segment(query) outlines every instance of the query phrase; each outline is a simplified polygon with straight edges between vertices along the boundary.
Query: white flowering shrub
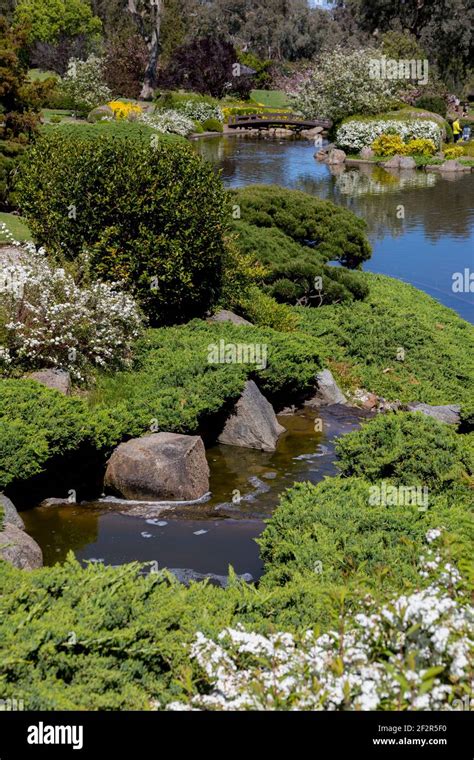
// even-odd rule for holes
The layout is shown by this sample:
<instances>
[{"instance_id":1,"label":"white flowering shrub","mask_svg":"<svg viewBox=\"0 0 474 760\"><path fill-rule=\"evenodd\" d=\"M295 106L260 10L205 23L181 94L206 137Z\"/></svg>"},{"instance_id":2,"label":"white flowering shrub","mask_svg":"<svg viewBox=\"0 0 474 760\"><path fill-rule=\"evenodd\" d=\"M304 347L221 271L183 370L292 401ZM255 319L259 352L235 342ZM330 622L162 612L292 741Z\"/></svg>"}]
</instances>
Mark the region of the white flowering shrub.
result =
<instances>
[{"instance_id":1,"label":"white flowering shrub","mask_svg":"<svg viewBox=\"0 0 474 760\"><path fill-rule=\"evenodd\" d=\"M224 115L220 107L204 102L189 100L179 104L176 108L187 117L194 121L203 122L209 119L214 119L222 123L224 120Z\"/></svg>"},{"instance_id":2,"label":"white flowering shrub","mask_svg":"<svg viewBox=\"0 0 474 760\"><path fill-rule=\"evenodd\" d=\"M405 141L413 139L432 139L438 149L441 144L442 134L439 125L429 120L384 120L364 121L352 120L341 125L336 133L336 144L347 151L358 152L364 147L370 147L375 139L383 134L397 134Z\"/></svg>"},{"instance_id":3,"label":"white flowering shrub","mask_svg":"<svg viewBox=\"0 0 474 760\"><path fill-rule=\"evenodd\" d=\"M48 367L67 370L76 381L83 382L88 379L94 367L107 369L124 367L130 363L132 342L141 333L142 321L140 313L132 298L118 289L117 285L95 281L87 288L78 287L71 275L61 268L51 268L42 249L37 252L31 244L23 247L19 261L2 266L0 281L0 339L3 344L0 348L0 372L4 373L14 368L29 369Z\"/></svg>"},{"instance_id":4,"label":"white flowering shrub","mask_svg":"<svg viewBox=\"0 0 474 760\"><path fill-rule=\"evenodd\" d=\"M160 110L151 114L145 113L139 116L138 120L161 133L173 133L185 137L195 131L195 125L193 120L180 111L172 110Z\"/></svg>"},{"instance_id":5,"label":"white flowering shrub","mask_svg":"<svg viewBox=\"0 0 474 760\"><path fill-rule=\"evenodd\" d=\"M402 595L378 609L372 599L367 599L367 608L339 630L317 635L311 630L297 637L285 631L267 636L245 631L242 627L225 629L215 642L199 632L191 649L191 656L200 666L210 687L208 693L194 696L189 703L174 702L167 706L172 710L444 710L460 709L461 699L467 695L473 707L472 672L474 609L467 604L462 592L459 571L449 563L443 564L439 553L428 548L426 556L420 558L421 577L435 576L428 587L407 595ZM442 530L429 530L426 536L428 543L437 542Z\"/></svg>"},{"instance_id":6,"label":"white flowering shrub","mask_svg":"<svg viewBox=\"0 0 474 760\"><path fill-rule=\"evenodd\" d=\"M66 73L62 81L62 88L65 94L70 97L73 108L77 111L86 113L95 107L111 100L112 94L104 79L103 68L103 60L91 54L85 62L75 58L70 59Z\"/></svg>"},{"instance_id":7,"label":"white flowering shrub","mask_svg":"<svg viewBox=\"0 0 474 760\"><path fill-rule=\"evenodd\" d=\"M396 102L396 94L400 88L400 83L394 80L370 78L371 62L381 54L374 49L362 49L348 52L337 46L333 51L323 54L302 86L294 99L294 107L307 118L327 118L337 121L354 114L374 114L386 110Z\"/></svg>"}]
</instances>

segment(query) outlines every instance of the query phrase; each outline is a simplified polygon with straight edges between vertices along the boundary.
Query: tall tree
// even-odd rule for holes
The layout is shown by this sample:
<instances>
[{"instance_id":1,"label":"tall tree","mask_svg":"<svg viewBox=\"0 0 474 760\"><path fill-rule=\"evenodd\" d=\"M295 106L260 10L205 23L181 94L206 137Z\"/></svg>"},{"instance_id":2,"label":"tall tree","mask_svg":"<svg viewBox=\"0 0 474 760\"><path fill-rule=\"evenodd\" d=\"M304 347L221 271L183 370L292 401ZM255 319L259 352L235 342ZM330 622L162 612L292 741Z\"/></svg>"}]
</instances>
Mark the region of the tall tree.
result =
<instances>
[{"instance_id":1,"label":"tall tree","mask_svg":"<svg viewBox=\"0 0 474 760\"><path fill-rule=\"evenodd\" d=\"M163 0L128 0L128 10L136 24L138 32L147 44L148 52L148 59L142 89L140 95L142 99L151 99L156 85L156 77L157 67L161 46L161 26L164 9L164 4Z\"/></svg>"}]
</instances>

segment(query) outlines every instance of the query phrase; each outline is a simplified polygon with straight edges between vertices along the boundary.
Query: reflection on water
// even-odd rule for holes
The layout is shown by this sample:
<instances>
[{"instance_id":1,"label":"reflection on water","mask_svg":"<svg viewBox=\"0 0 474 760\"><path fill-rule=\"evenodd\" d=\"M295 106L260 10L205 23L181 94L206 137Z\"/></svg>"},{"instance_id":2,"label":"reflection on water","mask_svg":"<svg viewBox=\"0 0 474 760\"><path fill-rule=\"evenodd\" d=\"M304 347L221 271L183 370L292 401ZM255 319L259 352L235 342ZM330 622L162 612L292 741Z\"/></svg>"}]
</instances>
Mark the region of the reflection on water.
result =
<instances>
[{"instance_id":1,"label":"reflection on water","mask_svg":"<svg viewBox=\"0 0 474 760\"><path fill-rule=\"evenodd\" d=\"M472 173L444 175L422 171L389 172L379 167L367 166L330 168L314 159L314 146L310 141L294 140L249 139L234 137L219 137L195 141L196 149L208 160L220 167L225 185L236 186L257 183L276 184L299 189L348 208L365 219L373 249L372 259L363 266L366 270L390 275L414 284L456 311L467 320L474 322L474 299L472 293L456 294L452 292L452 274L474 266L474 212L472 205L474 178Z\"/></svg>"},{"instance_id":2,"label":"reflection on water","mask_svg":"<svg viewBox=\"0 0 474 760\"><path fill-rule=\"evenodd\" d=\"M335 474L334 441L336 437L357 427L365 412L336 406L317 412L323 421L323 432L314 432L316 411L307 408L292 416L280 416L279 420L288 431L281 436L276 452L269 453L229 446L217 445L206 451L211 473L210 482L212 497L206 502L184 507L166 508L134 503L120 505L102 501L85 504L36 508L22 513L27 530L42 547L45 564L50 565L64 560L69 550L74 551L79 560L101 560L108 564L118 564L135 560L143 562L157 562L160 568L190 568L197 572L226 575L230 563L238 573L251 573L255 579L261 574L261 565L255 538L262 532L265 518L269 517L283 491L298 481L319 482L323 477Z\"/></svg>"}]
</instances>

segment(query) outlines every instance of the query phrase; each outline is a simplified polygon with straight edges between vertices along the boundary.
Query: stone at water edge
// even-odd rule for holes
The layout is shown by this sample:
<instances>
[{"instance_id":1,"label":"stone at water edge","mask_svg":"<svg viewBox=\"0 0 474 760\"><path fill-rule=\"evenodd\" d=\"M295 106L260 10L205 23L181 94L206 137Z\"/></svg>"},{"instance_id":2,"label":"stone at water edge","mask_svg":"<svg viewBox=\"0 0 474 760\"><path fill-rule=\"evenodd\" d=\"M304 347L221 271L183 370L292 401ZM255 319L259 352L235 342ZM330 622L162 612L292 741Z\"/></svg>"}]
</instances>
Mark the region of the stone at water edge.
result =
<instances>
[{"instance_id":1,"label":"stone at water edge","mask_svg":"<svg viewBox=\"0 0 474 760\"><path fill-rule=\"evenodd\" d=\"M9 498L2 493L0 493L0 511L3 512L3 522L6 524L11 524L24 531L25 526L23 521L21 517L13 504Z\"/></svg>"},{"instance_id":2,"label":"stone at water edge","mask_svg":"<svg viewBox=\"0 0 474 760\"><path fill-rule=\"evenodd\" d=\"M407 406L407 410L413 412L420 412L437 420L444 423L456 425L460 424L460 405L445 405L433 406L422 403L409 403Z\"/></svg>"},{"instance_id":3,"label":"stone at water edge","mask_svg":"<svg viewBox=\"0 0 474 760\"><path fill-rule=\"evenodd\" d=\"M328 152L327 158L327 164L343 164L346 159L346 154L343 150L337 149L333 149Z\"/></svg>"},{"instance_id":4,"label":"stone at water edge","mask_svg":"<svg viewBox=\"0 0 474 760\"><path fill-rule=\"evenodd\" d=\"M444 162L443 164L429 165L426 166L426 170L431 171L437 171L450 173L453 172L470 172L472 167L461 164L456 160L452 159Z\"/></svg>"},{"instance_id":5,"label":"stone at water edge","mask_svg":"<svg viewBox=\"0 0 474 760\"><path fill-rule=\"evenodd\" d=\"M395 155L388 160L381 163L381 166L386 169L416 169L416 164L415 160L411 157L407 156Z\"/></svg>"},{"instance_id":6,"label":"stone at water edge","mask_svg":"<svg viewBox=\"0 0 474 760\"><path fill-rule=\"evenodd\" d=\"M221 309L210 317L210 321L220 323L225 322L229 322L238 325L247 325L251 326L253 324L251 322L229 310Z\"/></svg>"},{"instance_id":7,"label":"stone at water edge","mask_svg":"<svg viewBox=\"0 0 474 760\"><path fill-rule=\"evenodd\" d=\"M36 381L47 387L58 391L64 395L69 395L71 390L71 381L70 374L66 371L54 369L45 369L29 373L26 377L26 379L31 379Z\"/></svg>"},{"instance_id":8,"label":"stone at water edge","mask_svg":"<svg viewBox=\"0 0 474 760\"><path fill-rule=\"evenodd\" d=\"M146 501L163 501L167 500L190 501L200 498L209 491L209 468L202 439L198 436L193 436L162 432L152 434L120 444L113 452L108 462L103 485L114 493L127 499Z\"/></svg>"},{"instance_id":9,"label":"stone at water edge","mask_svg":"<svg viewBox=\"0 0 474 760\"><path fill-rule=\"evenodd\" d=\"M374 157L375 153L373 149L369 147L365 146L367 147L362 148L360 152L360 155L361 159L369 159Z\"/></svg>"},{"instance_id":10,"label":"stone at water edge","mask_svg":"<svg viewBox=\"0 0 474 760\"><path fill-rule=\"evenodd\" d=\"M43 566L43 558L41 549L35 541L25 531L10 523L6 523L2 531L0 531L0 558L19 569L28 570L32 570Z\"/></svg>"},{"instance_id":11,"label":"stone at water edge","mask_svg":"<svg viewBox=\"0 0 474 760\"><path fill-rule=\"evenodd\" d=\"M303 138L310 140L314 139L317 136L323 132L323 127L317 126L310 129L302 130L300 133Z\"/></svg>"},{"instance_id":12,"label":"stone at water edge","mask_svg":"<svg viewBox=\"0 0 474 760\"><path fill-rule=\"evenodd\" d=\"M218 443L266 451L274 451L279 437L286 429L279 424L272 406L260 391L254 381L247 381L244 390L233 411L227 420L224 428L218 439Z\"/></svg>"},{"instance_id":13,"label":"stone at water edge","mask_svg":"<svg viewBox=\"0 0 474 760\"><path fill-rule=\"evenodd\" d=\"M330 370L326 369L316 375L317 390L315 395L309 400L305 402L305 405L310 406L322 406L336 404L347 404L347 399L338 386Z\"/></svg>"}]
</instances>

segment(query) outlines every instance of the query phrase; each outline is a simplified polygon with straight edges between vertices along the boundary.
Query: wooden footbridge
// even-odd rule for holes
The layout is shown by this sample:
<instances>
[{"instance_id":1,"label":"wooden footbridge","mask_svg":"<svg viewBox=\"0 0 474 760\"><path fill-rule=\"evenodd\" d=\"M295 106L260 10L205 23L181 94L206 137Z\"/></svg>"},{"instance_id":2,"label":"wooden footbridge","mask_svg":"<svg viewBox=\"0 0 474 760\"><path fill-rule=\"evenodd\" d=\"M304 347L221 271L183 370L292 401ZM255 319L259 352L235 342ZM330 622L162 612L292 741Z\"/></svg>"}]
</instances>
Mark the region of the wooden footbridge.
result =
<instances>
[{"instance_id":1,"label":"wooden footbridge","mask_svg":"<svg viewBox=\"0 0 474 760\"><path fill-rule=\"evenodd\" d=\"M228 125L229 129L249 129L266 130L276 128L290 128L297 132L318 127L325 129L329 129L332 125L332 121L328 119L305 120L293 114L286 112L266 112L262 114L235 115L230 117Z\"/></svg>"}]
</instances>

